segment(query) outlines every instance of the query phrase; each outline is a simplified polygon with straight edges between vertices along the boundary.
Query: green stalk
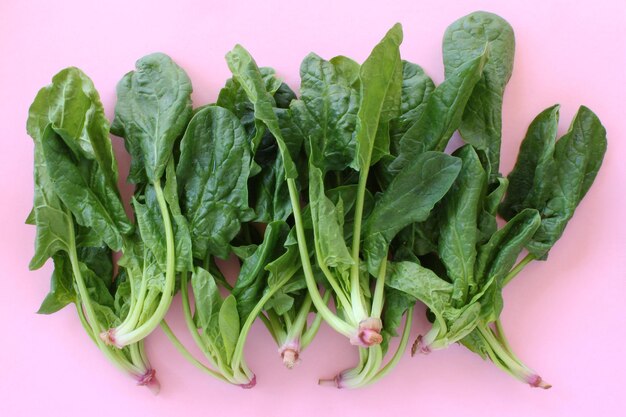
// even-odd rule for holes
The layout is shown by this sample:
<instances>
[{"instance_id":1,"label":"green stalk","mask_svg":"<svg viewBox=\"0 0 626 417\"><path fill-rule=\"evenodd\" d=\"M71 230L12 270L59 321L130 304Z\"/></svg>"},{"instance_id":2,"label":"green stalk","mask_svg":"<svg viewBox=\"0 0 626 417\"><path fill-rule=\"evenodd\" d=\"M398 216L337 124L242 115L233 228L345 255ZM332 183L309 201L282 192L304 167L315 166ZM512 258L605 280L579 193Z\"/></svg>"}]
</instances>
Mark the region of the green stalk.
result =
<instances>
[{"instance_id":1,"label":"green stalk","mask_svg":"<svg viewBox=\"0 0 626 417\"><path fill-rule=\"evenodd\" d=\"M161 328L167 337L174 346L182 356L186 358L190 363L200 370L216 378L225 382L229 382L224 376L217 372L209 368L196 359L180 341L173 332L165 320L162 320L160 324Z\"/></svg>"},{"instance_id":2,"label":"green stalk","mask_svg":"<svg viewBox=\"0 0 626 417\"><path fill-rule=\"evenodd\" d=\"M384 289L385 285L386 275L387 258L385 257L381 260L381 264L378 276L376 282L372 304L371 317L375 318L379 318L381 317L384 301Z\"/></svg>"},{"instance_id":3,"label":"green stalk","mask_svg":"<svg viewBox=\"0 0 626 417\"><path fill-rule=\"evenodd\" d=\"M309 258L302 220L296 184L294 179L290 178L287 181L294 217L299 250L304 274L308 290L314 304L318 312L334 330L349 338L351 337L355 330L352 326L338 317L327 307L322 298L317 287Z\"/></svg>"},{"instance_id":4,"label":"green stalk","mask_svg":"<svg viewBox=\"0 0 626 417\"><path fill-rule=\"evenodd\" d=\"M311 324L304 333L301 338L301 349L304 350L312 341L316 335L318 331L321 324L322 318L320 314L315 314L315 317ZM323 298L326 305L330 299L331 293L330 291L326 291Z\"/></svg>"},{"instance_id":5,"label":"green stalk","mask_svg":"<svg viewBox=\"0 0 626 417\"><path fill-rule=\"evenodd\" d=\"M156 180L153 184L163 220L166 238L166 268L165 283L160 301L155 311L150 318L140 326L131 331L120 334L114 333L115 346L121 347L142 340L156 328L164 317L173 299L175 282L175 249L174 236L169 211L160 182Z\"/></svg>"},{"instance_id":6,"label":"green stalk","mask_svg":"<svg viewBox=\"0 0 626 417\"><path fill-rule=\"evenodd\" d=\"M140 371L127 361L120 359L118 352L114 352L99 338L94 336L100 334L101 328L98 322L94 308L91 302L87 288L79 266L79 262L76 247L74 226L71 220L68 228L70 239L68 244L69 248L69 256L75 281L79 294L80 302L85 308L86 317L79 313L79 317L82 317L81 321L88 325L91 330L92 338L108 360L121 370L136 376ZM71 214L66 211L66 215L71 218ZM123 353L120 350L119 354Z\"/></svg>"},{"instance_id":7,"label":"green stalk","mask_svg":"<svg viewBox=\"0 0 626 417\"><path fill-rule=\"evenodd\" d=\"M375 375L367 381L364 385L368 385L373 383L384 377L386 375L393 369L395 368L401 359L407 347L410 335L410 331L412 323L413 315L413 311L414 307L410 307L407 311L407 313L402 335L398 346L394 354L388 363Z\"/></svg>"},{"instance_id":8,"label":"green stalk","mask_svg":"<svg viewBox=\"0 0 626 417\"><path fill-rule=\"evenodd\" d=\"M253 323L267 301L272 297L279 287L277 286L272 290L267 291L257 303L248 316L241 329L232 358L232 366L234 370L242 366L243 350L247 336Z\"/></svg>"},{"instance_id":9,"label":"green stalk","mask_svg":"<svg viewBox=\"0 0 626 417\"><path fill-rule=\"evenodd\" d=\"M506 286L527 264L536 259L534 255L530 253L529 253L507 274L503 280L502 287Z\"/></svg>"},{"instance_id":10,"label":"green stalk","mask_svg":"<svg viewBox=\"0 0 626 417\"><path fill-rule=\"evenodd\" d=\"M355 210L353 231L352 256L354 262L351 268L350 278L351 288L350 292L352 309L358 321L364 320L368 317L362 302L362 298L360 286L360 270L359 268L360 258L359 254L360 250L362 219L364 207L364 200L367 180L369 169L369 160L367 168L363 168L360 172L356 201Z\"/></svg>"},{"instance_id":11,"label":"green stalk","mask_svg":"<svg viewBox=\"0 0 626 417\"><path fill-rule=\"evenodd\" d=\"M224 367L221 361L215 362L211 353L206 347L204 342L199 333L194 322L190 307L188 287L187 273L183 272L181 275L181 293L183 312L186 324L190 333L196 344L213 367L219 369L224 374ZM228 379L229 375L223 375Z\"/></svg>"}]
</instances>

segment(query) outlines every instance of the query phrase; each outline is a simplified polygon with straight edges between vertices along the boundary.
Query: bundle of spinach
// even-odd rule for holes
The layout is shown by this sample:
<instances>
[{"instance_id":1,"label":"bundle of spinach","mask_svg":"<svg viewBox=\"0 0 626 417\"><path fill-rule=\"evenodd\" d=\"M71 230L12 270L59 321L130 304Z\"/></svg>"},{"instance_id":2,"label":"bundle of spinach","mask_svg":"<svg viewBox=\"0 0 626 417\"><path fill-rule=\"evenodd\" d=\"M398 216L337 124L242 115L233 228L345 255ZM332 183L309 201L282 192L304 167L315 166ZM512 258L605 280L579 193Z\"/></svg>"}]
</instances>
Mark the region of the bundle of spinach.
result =
<instances>
[{"instance_id":1,"label":"bundle of spinach","mask_svg":"<svg viewBox=\"0 0 626 417\"><path fill-rule=\"evenodd\" d=\"M514 41L512 28L502 19L489 13L473 13L451 24L444 38L444 60L447 78L459 67L479 54L486 42L490 45L491 56L464 112L459 131L468 144L453 153L463 161L461 171L450 191L432 214L428 225L419 225L420 234L402 251L423 259L422 266L416 262L402 262L401 273L393 275L388 284L417 298L427 305L433 319L432 329L423 337L419 337L412 349L424 353L459 342L520 380L534 387L549 388L548 384L515 355L506 339L499 317L503 307L502 288L531 261L545 259L549 250L560 237L578 205L595 179L606 149L606 133L599 120L589 109L582 107L575 116L569 131L557 142L558 106L549 107L533 121L521 146L517 162L507 180L498 174L500 147L502 93L512 71ZM496 221L497 211L508 221L499 230ZM520 262L515 263L525 247L529 253ZM428 254L420 252L421 247L435 248ZM419 239L426 240L427 244L414 244ZM423 265L433 265L431 271Z\"/></svg>"},{"instance_id":2,"label":"bundle of spinach","mask_svg":"<svg viewBox=\"0 0 626 417\"><path fill-rule=\"evenodd\" d=\"M36 226L35 254L30 264L30 269L38 269L51 257L54 263L50 292L39 309L39 313L51 314L71 303L75 304L82 325L89 336L106 357L119 368L133 377L139 385L145 385L158 393L159 385L154 372L146 356L141 339L135 340L121 350L106 345L99 337L100 332L121 322L132 305L129 282L130 270L124 267L120 268L117 277L113 279L112 251L122 250L132 238L133 228L124 210L117 186L117 165L109 137L109 126L98 94L89 78L77 68L68 68L56 74L50 85L40 90L29 110L27 129L35 144L35 182L34 207L26 222Z\"/></svg>"},{"instance_id":3,"label":"bundle of spinach","mask_svg":"<svg viewBox=\"0 0 626 417\"><path fill-rule=\"evenodd\" d=\"M499 173L503 92L512 72L515 42L511 26L496 15L478 11L460 19L447 28L443 44L445 80L437 87L419 66L401 59L402 26L394 25L361 65L343 55L327 60L310 53L301 64L300 98L272 70L258 65L239 44L225 57L232 74L215 103L192 109L191 82L183 70L164 54L147 55L119 82L112 132L122 137L132 160L128 180L136 186L132 202L135 224L126 215L117 186L118 171L101 102L91 81L77 68L64 69L37 96L30 109L27 129L35 144L35 204L27 222L38 227L32 269L40 268L50 257L55 262L50 291L39 311L48 315L74 302L83 328L106 357L141 384L158 391L158 382L143 349L143 340L159 325L180 353L200 370L225 382L250 389L257 381L243 354L250 328L258 317L273 337L284 364L291 369L315 336L323 320L360 349L357 365L321 382L354 389L381 379L400 361L409 341L415 301L425 302L433 327L412 346L423 354L459 342L530 386L550 387L515 355L506 339L500 318L503 287L532 260L545 260L595 178L606 149L606 132L594 113L582 106L567 133L557 141L558 105L546 109L530 125L513 172L506 178ZM164 320L175 294L180 288L186 325L208 365L193 357ZM219 260L238 262L240 269L235 281L225 278ZM449 155L444 152L453 133L458 130L466 144ZM386 362L390 338L401 338ZM116 266L112 260L113 251L122 254ZM507 221L499 229L497 214Z\"/></svg>"}]
</instances>

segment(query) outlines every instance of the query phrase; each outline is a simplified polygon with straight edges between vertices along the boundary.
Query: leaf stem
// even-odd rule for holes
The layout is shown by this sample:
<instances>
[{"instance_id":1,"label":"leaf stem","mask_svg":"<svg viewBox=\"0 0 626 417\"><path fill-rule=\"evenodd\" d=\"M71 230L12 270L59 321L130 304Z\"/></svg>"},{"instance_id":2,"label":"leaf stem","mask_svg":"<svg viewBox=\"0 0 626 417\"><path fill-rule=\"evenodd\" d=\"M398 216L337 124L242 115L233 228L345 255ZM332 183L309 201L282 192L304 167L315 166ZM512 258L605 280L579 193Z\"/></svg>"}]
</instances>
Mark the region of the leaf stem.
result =
<instances>
[{"instance_id":1,"label":"leaf stem","mask_svg":"<svg viewBox=\"0 0 626 417\"><path fill-rule=\"evenodd\" d=\"M528 253L504 278L503 281L502 285L503 287L509 283L527 264L536 259L534 255L530 253Z\"/></svg>"},{"instance_id":2,"label":"leaf stem","mask_svg":"<svg viewBox=\"0 0 626 417\"><path fill-rule=\"evenodd\" d=\"M303 225L296 184L294 179L288 177L287 181L295 222L298 244L303 270L309 293L317 310L332 328L350 339L355 330L352 326L341 319L330 310L324 302L317 287L309 257Z\"/></svg>"},{"instance_id":3,"label":"leaf stem","mask_svg":"<svg viewBox=\"0 0 626 417\"><path fill-rule=\"evenodd\" d=\"M134 343L144 338L156 328L164 317L171 304L174 295L175 279L175 268L176 264L174 236L169 211L160 182L158 179L153 184L163 220L166 240L166 266L165 283L162 292L161 298L157 307L151 317L138 327L131 331L119 334L115 333L115 344L119 347Z\"/></svg>"},{"instance_id":4,"label":"leaf stem","mask_svg":"<svg viewBox=\"0 0 626 417\"><path fill-rule=\"evenodd\" d=\"M304 333L301 338L301 349L304 350L311 343L318 331L320 327L322 319L321 315L316 313L314 318L311 324ZM328 304L331 295L331 291L325 291L323 298L325 304Z\"/></svg>"},{"instance_id":5,"label":"leaf stem","mask_svg":"<svg viewBox=\"0 0 626 417\"><path fill-rule=\"evenodd\" d=\"M366 319L367 315L363 306L360 285L360 255L359 257L361 235L362 219L364 208L364 200L368 174L369 170L369 165L364 165L360 172L355 205L355 209L353 230L352 257L354 262L351 268L350 278L351 288L350 292L352 309L358 321Z\"/></svg>"},{"instance_id":6,"label":"leaf stem","mask_svg":"<svg viewBox=\"0 0 626 417\"><path fill-rule=\"evenodd\" d=\"M384 300L384 289L385 285L386 275L387 258L385 256L381 261L379 273L376 282L372 304L372 310L370 316L374 318L380 318L382 313L383 306Z\"/></svg>"},{"instance_id":7,"label":"leaf stem","mask_svg":"<svg viewBox=\"0 0 626 417\"><path fill-rule=\"evenodd\" d=\"M190 363L200 370L216 378L226 382L229 382L224 376L214 370L209 368L203 364L192 355L189 351L180 341L173 332L165 320L161 320L160 326L163 331L167 337L174 346L182 356L186 358Z\"/></svg>"}]
</instances>

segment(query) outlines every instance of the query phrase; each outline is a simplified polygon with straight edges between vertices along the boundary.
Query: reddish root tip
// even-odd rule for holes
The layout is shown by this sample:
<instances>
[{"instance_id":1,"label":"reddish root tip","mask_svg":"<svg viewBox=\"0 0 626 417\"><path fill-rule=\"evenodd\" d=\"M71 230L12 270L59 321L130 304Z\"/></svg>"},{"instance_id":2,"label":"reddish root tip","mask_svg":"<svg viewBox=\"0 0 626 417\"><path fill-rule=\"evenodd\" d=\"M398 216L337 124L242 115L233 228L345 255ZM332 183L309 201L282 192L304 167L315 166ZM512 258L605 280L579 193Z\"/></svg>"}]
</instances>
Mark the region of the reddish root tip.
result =
<instances>
[{"instance_id":1,"label":"reddish root tip","mask_svg":"<svg viewBox=\"0 0 626 417\"><path fill-rule=\"evenodd\" d=\"M253 374L253 375L252 379L248 382L243 384L239 384L240 387L244 389L250 389L256 386L256 375Z\"/></svg>"},{"instance_id":2,"label":"reddish root tip","mask_svg":"<svg viewBox=\"0 0 626 417\"><path fill-rule=\"evenodd\" d=\"M540 376L535 374L530 376L526 379L526 382L532 387L545 389L549 389L553 386L552 385L544 381Z\"/></svg>"},{"instance_id":3,"label":"reddish root tip","mask_svg":"<svg viewBox=\"0 0 626 417\"><path fill-rule=\"evenodd\" d=\"M384 340L380 333L382 329L382 321L377 318L368 318L368 319L361 321L356 335L350 340L353 345L368 347L380 344Z\"/></svg>"},{"instance_id":4,"label":"reddish root tip","mask_svg":"<svg viewBox=\"0 0 626 417\"><path fill-rule=\"evenodd\" d=\"M159 393L161 387L159 382L155 375L156 371L153 369L149 369L146 373L139 378L136 385L147 387L155 396Z\"/></svg>"},{"instance_id":5,"label":"reddish root tip","mask_svg":"<svg viewBox=\"0 0 626 417\"><path fill-rule=\"evenodd\" d=\"M300 362L299 356L299 352L293 349L285 349L282 353L281 355L283 360L283 364L289 369L291 369L297 364Z\"/></svg>"},{"instance_id":6,"label":"reddish root tip","mask_svg":"<svg viewBox=\"0 0 626 417\"><path fill-rule=\"evenodd\" d=\"M104 331L100 333L99 337L106 345L111 346L115 346L119 348L121 348L121 347L117 345L115 335L115 329L113 328Z\"/></svg>"},{"instance_id":7,"label":"reddish root tip","mask_svg":"<svg viewBox=\"0 0 626 417\"><path fill-rule=\"evenodd\" d=\"M431 348L427 345L423 343L423 336L419 335L416 339L412 346L411 351L411 356L415 356L416 353L427 354L431 353Z\"/></svg>"}]
</instances>

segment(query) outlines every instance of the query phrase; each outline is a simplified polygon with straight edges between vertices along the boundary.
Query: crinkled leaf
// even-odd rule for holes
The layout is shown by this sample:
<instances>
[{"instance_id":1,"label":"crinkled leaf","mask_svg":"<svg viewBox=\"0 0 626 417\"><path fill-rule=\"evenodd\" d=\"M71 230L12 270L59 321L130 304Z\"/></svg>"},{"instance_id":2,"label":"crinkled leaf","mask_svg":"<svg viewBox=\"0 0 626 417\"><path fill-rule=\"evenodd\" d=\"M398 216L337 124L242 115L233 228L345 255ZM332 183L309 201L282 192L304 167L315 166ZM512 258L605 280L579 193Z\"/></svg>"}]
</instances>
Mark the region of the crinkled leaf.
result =
<instances>
[{"instance_id":1,"label":"crinkled leaf","mask_svg":"<svg viewBox=\"0 0 626 417\"><path fill-rule=\"evenodd\" d=\"M398 155L389 168L392 172L397 172L421 153L428 151L443 151L453 133L458 128L466 104L476 84L481 76L483 68L488 59L486 49L482 54L468 62L436 88L429 96L418 119L406 132L401 138Z\"/></svg>"},{"instance_id":2,"label":"crinkled leaf","mask_svg":"<svg viewBox=\"0 0 626 417\"><path fill-rule=\"evenodd\" d=\"M72 213L78 223L84 226L92 228L109 247L114 250L120 250L122 246L122 234L129 233L132 229L116 188L111 187L105 180L97 166L91 162L73 157L62 137L50 125L44 131L42 139L42 150L48 174L55 192L63 203Z\"/></svg>"},{"instance_id":3,"label":"crinkled leaf","mask_svg":"<svg viewBox=\"0 0 626 417\"><path fill-rule=\"evenodd\" d=\"M341 69L336 68L333 63L325 60L314 54L309 54L303 61L300 68L301 84L300 91L301 95L300 100L291 102L291 108L295 121L305 134L310 163L326 172L328 170L343 170L354 160L355 144L354 134L359 98L359 91L352 87L352 79L344 77Z\"/></svg>"},{"instance_id":4,"label":"crinkled leaf","mask_svg":"<svg viewBox=\"0 0 626 417\"><path fill-rule=\"evenodd\" d=\"M275 138L280 149L286 178L295 178L297 175L297 170L290 154L287 146L280 129L278 118L274 112L275 102L271 93L267 91L261 72L250 54L241 45L236 45L234 49L227 54L226 58L230 69L233 74L234 80L239 83L254 106L254 114L255 118L264 123Z\"/></svg>"},{"instance_id":5,"label":"crinkled leaf","mask_svg":"<svg viewBox=\"0 0 626 417\"><path fill-rule=\"evenodd\" d=\"M310 209L315 239L320 258L318 262L330 267L335 267L341 269L346 269L354 263L346 245L343 234L343 213L342 206L338 207L325 195L321 170L315 167L311 166L309 172L309 187Z\"/></svg>"},{"instance_id":6,"label":"crinkled leaf","mask_svg":"<svg viewBox=\"0 0 626 417\"><path fill-rule=\"evenodd\" d=\"M398 232L408 225L426 219L436 203L445 195L457 176L461 167L461 161L457 158L438 152L428 152L418 156L400 171L389 186L382 194L365 224L363 230L364 242L363 249L370 273L377 274L382 259L387 256L389 245Z\"/></svg>"},{"instance_id":7,"label":"crinkled leaf","mask_svg":"<svg viewBox=\"0 0 626 417\"><path fill-rule=\"evenodd\" d=\"M178 186L181 196L182 211L187 219L195 257L203 259L211 253L225 258L229 252L229 243L239 231L241 222L252 216L248 208L248 194L246 184L249 175L250 161L250 152L245 132L239 120L228 110L218 107L207 107L195 115L190 122L181 143L181 154L177 168Z\"/></svg>"},{"instance_id":8,"label":"crinkled leaf","mask_svg":"<svg viewBox=\"0 0 626 417\"><path fill-rule=\"evenodd\" d=\"M456 307L465 304L469 291L469 287L476 285L473 272L474 264L476 257L476 244L479 238L478 224L477 224L482 197L484 196L487 182L486 174L476 153L471 145L466 145L453 154L462 161L462 166L458 176L441 203L442 211L439 220L441 224L440 229L438 249L439 255L446 268L448 277L454 285L453 301Z\"/></svg>"},{"instance_id":9,"label":"crinkled leaf","mask_svg":"<svg viewBox=\"0 0 626 417\"><path fill-rule=\"evenodd\" d=\"M492 180L498 177L502 123L502 100L505 87L512 74L515 48L515 40L513 30L505 20L495 14L484 12L474 12L457 20L446 29L443 42L443 54L446 77L452 76L467 62L482 54L487 43L489 50L489 61L485 64L481 78L476 84L467 103L459 129L464 140L477 148L486 152L490 163L489 175Z\"/></svg>"},{"instance_id":10,"label":"crinkled leaf","mask_svg":"<svg viewBox=\"0 0 626 417\"><path fill-rule=\"evenodd\" d=\"M265 267L279 248L279 244L283 242L287 234L288 227L282 220L268 224L265 232L263 241L250 256L244 259L240 272L232 292L237 301L238 315L242 325L247 320L248 316L261 298L264 288L264 283Z\"/></svg>"},{"instance_id":11,"label":"crinkled leaf","mask_svg":"<svg viewBox=\"0 0 626 417\"><path fill-rule=\"evenodd\" d=\"M117 85L117 102L115 108L115 116L111 129L113 133L124 138L126 147L131 156L131 165L129 181L134 183L155 182L161 177L171 156L175 140L182 134L192 114L191 94L192 90L191 83L186 73L166 55L158 52L144 57L136 62L136 70L127 73Z\"/></svg>"}]
</instances>

